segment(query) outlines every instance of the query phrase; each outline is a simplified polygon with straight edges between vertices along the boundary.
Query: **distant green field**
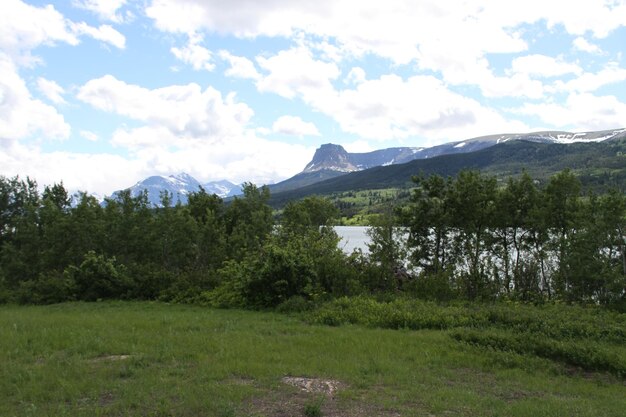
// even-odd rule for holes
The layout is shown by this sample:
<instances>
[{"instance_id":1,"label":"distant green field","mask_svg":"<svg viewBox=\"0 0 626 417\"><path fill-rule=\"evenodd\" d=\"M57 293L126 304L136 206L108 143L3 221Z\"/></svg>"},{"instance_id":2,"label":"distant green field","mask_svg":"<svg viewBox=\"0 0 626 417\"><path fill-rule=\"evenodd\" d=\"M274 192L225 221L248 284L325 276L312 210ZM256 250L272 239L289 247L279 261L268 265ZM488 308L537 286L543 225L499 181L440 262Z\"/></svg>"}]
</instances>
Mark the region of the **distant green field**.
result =
<instances>
[{"instance_id":1,"label":"distant green field","mask_svg":"<svg viewBox=\"0 0 626 417\"><path fill-rule=\"evenodd\" d=\"M301 318L273 313L210 309L201 307L142 302L77 303L32 307L0 306L0 416L438 416L622 416L626 407L626 387L623 377L612 372L589 372L562 362L492 346L464 342L497 334L499 326L484 334L477 330L460 330L455 324L439 330L419 325L419 317L408 316L404 329L380 329L378 323L350 324L335 323L335 327L305 323ZM610 316L609 333L598 330L601 338L606 337L604 348L622 340L622 316ZM370 308L373 304L361 301L353 305L332 305L320 311L314 320L332 319L339 309ZM485 320L523 327L516 314L507 315L505 310L487 314ZM310 378L308 392L287 382L304 387L308 380L284 380L285 376ZM585 323L602 322L604 316L596 316ZM451 310L450 317L456 317L460 310ZM525 317L535 317L532 312L523 313ZM565 344L571 339L557 338Z\"/></svg>"}]
</instances>

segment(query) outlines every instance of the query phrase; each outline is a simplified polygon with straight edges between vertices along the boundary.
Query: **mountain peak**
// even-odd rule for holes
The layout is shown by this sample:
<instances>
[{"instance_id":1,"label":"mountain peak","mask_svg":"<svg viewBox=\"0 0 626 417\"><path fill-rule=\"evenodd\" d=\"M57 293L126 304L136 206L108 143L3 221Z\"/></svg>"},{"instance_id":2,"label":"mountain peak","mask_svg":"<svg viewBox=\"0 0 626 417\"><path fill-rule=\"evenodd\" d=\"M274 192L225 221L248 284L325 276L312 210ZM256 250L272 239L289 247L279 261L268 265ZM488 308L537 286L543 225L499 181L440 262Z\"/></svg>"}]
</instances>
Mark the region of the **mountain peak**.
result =
<instances>
[{"instance_id":1,"label":"mountain peak","mask_svg":"<svg viewBox=\"0 0 626 417\"><path fill-rule=\"evenodd\" d=\"M351 172L359 169L351 163L348 152L340 145L329 143L320 146L316 151L311 161L305 168L303 172L314 172L322 170L329 170L343 172Z\"/></svg>"},{"instance_id":2,"label":"mountain peak","mask_svg":"<svg viewBox=\"0 0 626 417\"><path fill-rule=\"evenodd\" d=\"M329 143L320 146L316 151L310 163L304 168L303 173L311 173L320 171L351 172L357 171L383 165L388 165L407 162L413 159L417 158L417 152L422 148L400 147L383 149L365 153L349 153L340 145Z\"/></svg>"}]
</instances>

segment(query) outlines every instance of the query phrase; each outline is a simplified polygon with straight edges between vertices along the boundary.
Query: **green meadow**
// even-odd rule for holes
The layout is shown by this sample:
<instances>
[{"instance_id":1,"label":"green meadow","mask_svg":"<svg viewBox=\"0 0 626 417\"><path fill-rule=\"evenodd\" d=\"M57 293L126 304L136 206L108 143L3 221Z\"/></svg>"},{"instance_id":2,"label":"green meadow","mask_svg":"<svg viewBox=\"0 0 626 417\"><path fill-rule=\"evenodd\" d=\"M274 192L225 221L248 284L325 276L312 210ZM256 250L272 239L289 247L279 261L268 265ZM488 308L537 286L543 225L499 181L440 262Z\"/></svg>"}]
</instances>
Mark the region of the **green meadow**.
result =
<instances>
[{"instance_id":1,"label":"green meadow","mask_svg":"<svg viewBox=\"0 0 626 417\"><path fill-rule=\"evenodd\" d=\"M623 374L625 322L622 314L562 306L535 312L534 307L486 309L484 314L478 314L479 306L428 308L435 304L378 306L375 301L340 301L311 312L296 314L213 309L205 307L148 302L68 303L44 306L0 306L0 416L441 416L621 416L626 408L626 387ZM579 346L587 356L608 351L611 368L572 362L567 357L544 355L533 349L525 351L519 335L551 340L555 346ZM418 316L431 313L449 325L423 325ZM285 377L308 378L309 386L286 383ZM372 321L372 311L391 315L389 320ZM560 309L567 318L569 328L558 328ZM409 307L414 314L403 313L406 321L397 321L398 311ZM511 344L492 342L503 339ZM463 322L461 316L474 317Z\"/></svg>"}]
</instances>

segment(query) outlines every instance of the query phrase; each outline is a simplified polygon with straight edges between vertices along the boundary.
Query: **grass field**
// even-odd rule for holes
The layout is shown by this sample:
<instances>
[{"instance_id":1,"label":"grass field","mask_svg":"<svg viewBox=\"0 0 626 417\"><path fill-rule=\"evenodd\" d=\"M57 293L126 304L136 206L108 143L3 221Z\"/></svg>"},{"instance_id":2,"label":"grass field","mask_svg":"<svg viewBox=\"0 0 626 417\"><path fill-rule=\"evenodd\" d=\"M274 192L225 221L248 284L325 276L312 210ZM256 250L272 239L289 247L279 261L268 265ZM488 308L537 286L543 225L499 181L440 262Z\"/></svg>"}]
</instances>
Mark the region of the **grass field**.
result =
<instances>
[{"instance_id":1,"label":"grass field","mask_svg":"<svg viewBox=\"0 0 626 417\"><path fill-rule=\"evenodd\" d=\"M626 384L618 374L584 371L554 360L461 342L453 329L393 330L346 324L335 327L307 324L299 317L272 313L209 309L201 307L142 302L114 302L110 303L74 303L34 307L0 306L0 416L403 416L624 416L626 408ZM284 381L303 385L308 381L284 377L317 378L309 381L308 391Z\"/></svg>"}]
</instances>

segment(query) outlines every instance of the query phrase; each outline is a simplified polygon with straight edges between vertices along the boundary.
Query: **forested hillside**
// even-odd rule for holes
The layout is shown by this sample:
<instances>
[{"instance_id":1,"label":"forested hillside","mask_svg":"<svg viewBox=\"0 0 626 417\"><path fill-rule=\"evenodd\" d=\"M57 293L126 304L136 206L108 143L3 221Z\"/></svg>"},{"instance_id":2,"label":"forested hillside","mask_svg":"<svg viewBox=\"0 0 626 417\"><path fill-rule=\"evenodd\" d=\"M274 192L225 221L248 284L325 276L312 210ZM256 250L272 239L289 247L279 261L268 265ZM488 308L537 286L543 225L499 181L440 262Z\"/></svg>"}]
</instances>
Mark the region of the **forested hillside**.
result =
<instances>
[{"instance_id":1,"label":"forested hillside","mask_svg":"<svg viewBox=\"0 0 626 417\"><path fill-rule=\"evenodd\" d=\"M617 139L598 143L585 143L563 144L522 141L512 141L498 144L475 152L440 156L432 158L412 161L404 164L377 167L336 177L294 190L274 193L270 202L274 207L279 207L294 199L302 198L309 195L326 195L336 192L411 187L411 176L422 174L429 175L454 176L463 170L479 170L486 174L495 176L503 182L510 176L518 176L525 170L536 180L544 183L553 175L565 169L569 169L579 177L583 186L592 188L598 192L603 192L613 187L626 191L626 139Z\"/></svg>"}]
</instances>

